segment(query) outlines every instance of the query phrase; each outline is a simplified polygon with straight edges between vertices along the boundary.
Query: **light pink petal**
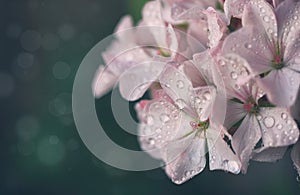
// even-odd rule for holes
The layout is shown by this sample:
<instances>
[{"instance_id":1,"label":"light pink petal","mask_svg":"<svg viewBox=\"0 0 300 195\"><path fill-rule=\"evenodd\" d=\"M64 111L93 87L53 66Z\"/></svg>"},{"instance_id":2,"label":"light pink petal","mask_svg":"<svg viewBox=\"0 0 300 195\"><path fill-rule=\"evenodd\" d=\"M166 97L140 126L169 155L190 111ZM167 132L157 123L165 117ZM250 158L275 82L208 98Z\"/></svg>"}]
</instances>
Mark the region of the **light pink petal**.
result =
<instances>
[{"instance_id":1,"label":"light pink petal","mask_svg":"<svg viewBox=\"0 0 300 195\"><path fill-rule=\"evenodd\" d=\"M244 91L243 85L250 82L248 81L255 75L251 75L250 69L249 65L246 60L235 54L229 54L222 56L218 56L217 63L219 69L224 80L225 85L229 96L229 98L237 98L243 101L245 101L253 94L249 94L250 91Z\"/></svg>"},{"instance_id":2,"label":"light pink petal","mask_svg":"<svg viewBox=\"0 0 300 195\"><path fill-rule=\"evenodd\" d=\"M209 51L210 50L206 50L206 51L199 53L195 54L193 57L193 65L194 63L196 67L204 78L207 84L207 85L212 84L214 84L213 70L215 70L211 68L215 65L212 59L212 57Z\"/></svg>"},{"instance_id":3,"label":"light pink petal","mask_svg":"<svg viewBox=\"0 0 300 195\"><path fill-rule=\"evenodd\" d=\"M273 55L275 51L276 46L274 42L276 38L276 29L275 16L270 14L264 15L265 17L261 18L260 14L255 7L251 6L247 6L243 16L244 26L243 28L233 33L226 38L224 42L223 49L223 53L235 53L246 59L251 67L255 74L260 74L266 72L271 69L271 63L273 59Z\"/></svg>"},{"instance_id":4,"label":"light pink petal","mask_svg":"<svg viewBox=\"0 0 300 195\"><path fill-rule=\"evenodd\" d=\"M208 86L212 86L214 87L216 91L216 95L213 104L210 117L212 117L214 122L222 125L225 119L226 99L226 92L224 82L221 75L220 71L217 68L217 66L212 56L209 51L204 51L206 52L199 53L194 55L193 58L194 63L201 73L205 79Z\"/></svg>"},{"instance_id":5,"label":"light pink petal","mask_svg":"<svg viewBox=\"0 0 300 195\"><path fill-rule=\"evenodd\" d=\"M95 97L99 98L106 94L107 92L111 90L117 81L117 76L113 73L106 67L104 66L100 66L95 75L92 86L94 94Z\"/></svg>"},{"instance_id":6,"label":"light pink petal","mask_svg":"<svg viewBox=\"0 0 300 195\"><path fill-rule=\"evenodd\" d=\"M200 138L193 134L179 141L174 142L170 148L173 151L168 151L168 154L173 153L177 155L177 158L172 158L168 161L166 161L166 172L173 182L177 184L181 184L185 182L201 172L205 168L206 160L205 156L206 152L205 150L206 142L204 138Z\"/></svg>"},{"instance_id":7,"label":"light pink petal","mask_svg":"<svg viewBox=\"0 0 300 195\"><path fill-rule=\"evenodd\" d=\"M161 5L159 1L151 1L146 3L142 11L142 14L143 20L147 26L159 26L163 27L165 26L161 16Z\"/></svg>"},{"instance_id":8,"label":"light pink petal","mask_svg":"<svg viewBox=\"0 0 300 195\"><path fill-rule=\"evenodd\" d=\"M242 164L242 168L241 168L243 173L246 173L247 171L248 164L252 154L252 152L259 141L261 137L261 131L260 131L258 122L255 116L252 116L248 114L242 122L240 126L234 134L232 138L232 145L235 152L239 157Z\"/></svg>"},{"instance_id":9,"label":"light pink petal","mask_svg":"<svg viewBox=\"0 0 300 195\"><path fill-rule=\"evenodd\" d=\"M291 153L291 157L293 161L295 167L297 171L299 176L300 176L300 141L298 141L297 144L295 144L293 148Z\"/></svg>"},{"instance_id":10,"label":"light pink petal","mask_svg":"<svg viewBox=\"0 0 300 195\"><path fill-rule=\"evenodd\" d=\"M125 15L127 16L122 17L115 30L116 33L122 31L133 27L133 21L131 16L129 15Z\"/></svg>"},{"instance_id":11,"label":"light pink petal","mask_svg":"<svg viewBox=\"0 0 300 195\"><path fill-rule=\"evenodd\" d=\"M165 63L163 62L153 61L155 62L144 62L143 64L137 65L129 69L120 76L119 83L119 87L122 97L126 99L126 100L133 101L138 99L143 96L143 95L148 89L152 83L158 79L158 77L162 71Z\"/></svg>"},{"instance_id":12,"label":"light pink petal","mask_svg":"<svg viewBox=\"0 0 300 195\"><path fill-rule=\"evenodd\" d=\"M223 37L224 34L227 29L226 25L219 16L218 12L212 8L210 6L204 13L206 14L207 20L208 29L209 33L208 35L209 43L209 47L212 48L217 46Z\"/></svg>"},{"instance_id":13,"label":"light pink petal","mask_svg":"<svg viewBox=\"0 0 300 195\"><path fill-rule=\"evenodd\" d=\"M197 51L197 49L194 49L199 47L198 51L204 51L207 46L209 42L208 36L208 32L207 21L205 20L196 21L192 20L193 21L189 21L189 27L187 33L189 35L187 38L187 40L190 46L192 46L194 51ZM195 42L194 39L198 40L202 45L196 44L195 46Z\"/></svg>"},{"instance_id":14,"label":"light pink petal","mask_svg":"<svg viewBox=\"0 0 300 195\"><path fill-rule=\"evenodd\" d=\"M206 155L206 142L203 133L197 135L196 132L192 127L190 123L196 120L182 111L180 112L181 116L178 128L178 132L174 133L175 137L172 141L169 141L165 147L161 151L164 160L166 164L166 172L173 182L177 184L181 184L199 173L204 169L206 162L205 153Z\"/></svg>"},{"instance_id":15,"label":"light pink petal","mask_svg":"<svg viewBox=\"0 0 300 195\"><path fill-rule=\"evenodd\" d=\"M155 141L149 136L142 135L142 131L143 132L148 128L146 124L140 124L138 127L139 136L138 138L141 149L146 152L152 157L158 159L162 159L161 150L156 144L155 146Z\"/></svg>"},{"instance_id":16,"label":"light pink petal","mask_svg":"<svg viewBox=\"0 0 300 195\"><path fill-rule=\"evenodd\" d=\"M189 106L191 98L192 92L192 84L190 81L183 72L179 70L173 66L169 65L167 65L165 69L162 73L159 79L159 81L162 87L175 103L178 107L180 109L182 109Z\"/></svg>"},{"instance_id":17,"label":"light pink petal","mask_svg":"<svg viewBox=\"0 0 300 195\"><path fill-rule=\"evenodd\" d=\"M222 170L237 174L240 172L241 168L241 164L238 158L233 152L230 148L228 144L223 140L223 136L224 136L221 132L222 127L214 125L215 124L210 124L210 127L206 130L207 144L209 152L209 164L210 170Z\"/></svg>"},{"instance_id":18,"label":"light pink petal","mask_svg":"<svg viewBox=\"0 0 300 195\"><path fill-rule=\"evenodd\" d=\"M288 147L275 147L273 148L267 148L262 150L256 151L254 151L251 159L260 162L275 162L283 158L284 155Z\"/></svg>"},{"instance_id":19,"label":"light pink petal","mask_svg":"<svg viewBox=\"0 0 300 195\"><path fill-rule=\"evenodd\" d=\"M235 102L231 100L228 100L226 111L226 114L224 126L228 128L229 129L238 122L246 116L247 114L246 110L243 108L243 104Z\"/></svg>"},{"instance_id":20,"label":"light pink petal","mask_svg":"<svg viewBox=\"0 0 300 195\"><path fill-rule=\"evenodd\" d=\"M251 24L258 25L259 27L263 26L266 31L269 35L273 36L272 33L277 33L277 28L275 20L275 16L274 11L271 5L264 0L250 0L252 1L246 0L226 0L224 4L224 11L229 21L232 16L238 18L242 18L243 25L247 24ZM253 7L251 9L257 13L255 13L249 14L249 10L246 10L246 18L245 15L245 9L249 9L249 7ZM257 22L259 23L254 23Z\"/></svg>"},{"instance_id":21,"label":"light pink petal","mask_svg":"<svg viewBox=\"0 0 300 195\"><path fill-rule=\"evenodd\" d=\"M199 70L193 62L192 60L190 61L185 61L183 64L184 73L190 77L187 77L191 80L193 87L198 87L207 85L206 84L206 82L204 78Z\"/></svg>"},{"instance_id":22,"label":"light pink petal","mask_svg":"<svg viewBox=\"0 0 300 195\"><path fill-rule=\"evenodd\" d=\"M299 130L296 123L290 115L287 109L279 108L274 108L262 107L264 108L260 108L260 110L258 118L262 135L263 148L274 147L279 147L288 146L297 142L299 135Z\"/></svg>"},{"instance_id":23,"label":"light pink petal","mask_svg":"<svg viewBox=\"0 0 300 195\"><path fill-rule=\"evenodd\" d=\"M299 1L291 0L286 0L277 7L276 12L278 22L279 36L280 40L283 45L281 46L285 48L284 58L288 60L292 58L295 53L299 53L299 46L300 24L299 26L300 16L300 3ZM298 51L297 51L292 48L296 47L298 50ZM296 42L299 45L296 46Z\"/></svg>"},{"instance_id":24,"label":"light pink petal","mask_svg":"<svg viewBox=\"0 0 300 195\"><path fill-rule=\"evenodd\" d=\"M286 107L286 108L290 107L294 103L296 99L300 81L299 73L296 72L288 69L289 68L283 68L283 69L271 71L268 75L261 79L258 78L257 81L259 87L263 89L266 93L269 100L274 104L281 107Z\"/></svg>"},{"instance_id":25,"label":"light pink petal","mask_svg":"<svg viewBox=\"0 0 300 195\"><path fill-rule=\"evenodd\" d=\"M140 118L142 118L141 123L139 127L139 139L141 143L143 149L147 152L151 154L160 154L159 157L163 157L163 153L161 152L168 143L170 141L177 139L178 133L182 120L182 116L179 111L174 105L163 98L159 98L161 99L153 100L146 104L145 108L139 114ZM160 151L150 151L155 149Z\"/></svg>"},{"instance_id":26,"label":"light pink petal","mask_svg":"<svg viewBox=\"0 0 300 195\"><path fill-rule=\"evenodd\" d=\"M212 114L212 112L216 97L216 89L212 86L207 86L203 87L199 87L194 89L194 95L195 96L191 97L191 105L198 115L200 121L205 121L210 117L214 117L210 115Z\"/></svg>"}]
</instances>

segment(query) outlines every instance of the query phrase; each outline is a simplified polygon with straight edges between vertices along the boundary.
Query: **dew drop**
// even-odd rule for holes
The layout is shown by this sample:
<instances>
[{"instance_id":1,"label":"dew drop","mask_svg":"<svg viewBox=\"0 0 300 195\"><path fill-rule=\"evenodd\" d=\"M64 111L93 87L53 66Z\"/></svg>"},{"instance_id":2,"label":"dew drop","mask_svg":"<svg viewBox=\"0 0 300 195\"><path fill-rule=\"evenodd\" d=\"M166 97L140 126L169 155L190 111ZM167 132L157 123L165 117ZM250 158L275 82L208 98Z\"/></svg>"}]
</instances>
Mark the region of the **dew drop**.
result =
<instances>
[{"instance_id":1,"label":"dew drop","mask_svg":"<svg viewBox=\"0 0 300 195\"><path fill-rule=\"evenodd\" d=\"M157 132L155 133L161 133L161 129L159 128L158 127L155 131Z\"/></svg>"},{"instance_id":2,"label":"dew drop","mask_svg":"<svg viewBox=\"0 0 300 195\"><path fill-rule=\"evenodd\" d=\"M246 46L244 47L248 49L252 48L252 45L249 43L247 43L243 46Z\"/></svg>"},{"instance_id":3,"label":"dew drop","mask_svg":"<svg viewBox=\"0 0 300 195\"><path fill-rule=\"evenodd\" d=\"M269 22L270 20L269 16L264 16L263 19L265 22Z\"/></svg>"},{"instance_id":4,"label":"dew drop","mask_svg":"<svg viewBox=\"0 0 300 195\"><path fill-rule=\"evenodd\" d=\"M266 117L263 122L264 122L264 125L268 128L272 128L273 127L275 123L275 119L273 117L269 116L270 117Z\"/></svg>"},{"instance_id":5,"label":"dew drop","mask_svg":"<svg viewBox=\"0 0 300 195\"><path fill-rule=\"evenodd\" d=\"M148 141L150 145L154 145L155 144L155 140L153 138L149 138Z\"/></svg>"},{"instance_id":6,"label":"dew drop","mask_svg":"<svg viewBox=\"0 0 300 195\"><path fill-rule=\"evenodd\" d=\"M222 66L224 66L226 64L224 60L219 60L218 63Z\"/></svg>"},{"instance_id":7,"label":"dew drop","mask_svg":"<svg viewBox=\"0 0 300 195\"><path fill-rule=\"evenodd\" d=\"M170 117L166 114L161 114L160 117L161 122L166 123L170 120Z\"/></svg>"},{"instance_id":8,"label":"dew drop","mask_svg":"<svg viewBox=\"0 0 300 195\"><path fill-rule=\"evenodd\" d=\"M293 18L294 20L298 20L298 16L296 15L294 15Z\"/></svg>"},{"instance_id":9,"label":"dew drop","mask_svg":"<svg viewBox=\"0 0 300 195\"><path fill-rule=\"evenodd\" d=\"M236 174L238 174L240 172L240 168L238 163L235 161L230 161L226 164L228 165L228 170L233 173Z\"/></svg>"},{"instance_id":10,"label":"dew drop","mask_svg":"<svg viewBox=\"0 0 300 195\"><path fill-rule=\"evenodd\" d=\"M148 115L146 119L147 124L149 125L153 125L154 121L153 117L150 115Z\"/></svg>"},{"instance_id":11,"label":"dew drop","mask_svg":"<svg viewBox=\"0 0 300 195\"><path fill-rule=\"evenodd\" d=\"M177 83L177 88L181 89L184 88L184 82L182 80L178 80Z\"/></svg>"},{"instance_id":12,"label":"dew drop","mask_svg":"<svg viewBox=\"0 0 300 195\"><path fill-rule=\"evenodd\" d=\"M231 78L235 80L239 77L238 76L237 73L233 71L233 72L230 73Z\"/></svg>"},{"instance_id":13,"label":"dew drop","mask_svg":"<svg viewBox=\"0 0 300 195\"><path fill-rule=\"evenodd\" d=\"M262 116L261 115L257 115L257 119L260 120L262 119Z\"/></svg>"},{"instance_id":14,"label":"dew drop","mask_svg":"<svg viewBox=\"0 0 300 195\"><path fill-rule=\"evenodd\" d=\"M204 99L206 100L210 100L211 98L211 94L209 92L205 92L203 95Z\"/></svg>"},{"instance_id":15,"label":"dew drop","mask_svg":"<svg viewBox=\"0 0 300 195\"><path fill-rule=\"evenodd\" d=\"M281 130L283 127L283 125L282 124L278 124L277 127L277 129Z\"/></svg>"},{"instance_id":16,"label":"dew drop","mask_svg":"<svg viewBox=\"0 0 300 195\"><path fill-rule=\"evenodd\" d=\"M286 113L282 113L281 116L281 118L285 120L286 118L287 120L287 114Z\"/></svg>"}]
</instances>

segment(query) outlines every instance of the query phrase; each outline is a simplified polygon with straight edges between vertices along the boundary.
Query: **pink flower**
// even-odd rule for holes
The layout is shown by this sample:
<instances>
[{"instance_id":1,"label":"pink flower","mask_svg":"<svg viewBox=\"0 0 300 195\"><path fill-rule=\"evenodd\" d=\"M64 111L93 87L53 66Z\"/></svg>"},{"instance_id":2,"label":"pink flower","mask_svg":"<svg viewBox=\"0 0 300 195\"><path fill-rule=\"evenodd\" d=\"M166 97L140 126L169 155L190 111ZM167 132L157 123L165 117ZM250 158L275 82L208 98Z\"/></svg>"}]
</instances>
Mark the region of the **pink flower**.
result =
<instances>
[{"instance_id":1,"label":"pink flower","mask_svg":"<svg viewBox=\"0 0 300 195\"><path fill-rule=\"evenodd\" d=\"M300 15L300 1L287 0L282 3L274 10L267 2L260 0L253 0L251 4L246 5L243 14L242 23L243 21L243 28L233 33L226 38L223 48L223 53L235 53L241 56L247 60L251 68L251 70L257 77L256 79L260 88L265 91L270 101L278 106L287 107L291 106L295 101L300 82L300 41L299 37L300 29L299 21Z\"/></svg>"},{"instance_id":2,"label":"pink flower","mask_svg":"<svg viewBox=\"0 0 300 195\"><path fill-rule=\"evenodd\" d=\"M264 94L262 90L258 87L253 79L244 79L250 75L248 68L249 66L245 60L236 55L228 54L227 55L218 59L219 68L223 77L228 90L229 98L227 109L225 127L236 129L232 138L232 147L239 157L242 163L242 170L245 174L250 159L266 162L272 162L282 158L288 146L295 143L298 139L299 135L299 131L296 123L289 113L287 109L275 107L270 107L270 105L266 105L262 98Z\"/></svg>"},{"instance_id":3,"label":"pink flower","mask_svg":"<svg viewBox=\"0 0 300 195\"><path fill-rule=\"evenodd\" d=\"M240 170L240 162L224 139L226 132L225 128L214 121L214 116L210 115L215 99L215 88L208 86L193 88L189 79L183 73L173 66L167 66L161 75L159 80L163 89L155 92L154 99L147 102L146 107L144 102L137 105L136 108L141 121L139 130L141 146L145 150L151 155L156 158L162 159L166 164L166 172L173 182L180 184L198 174L204 169L206 162L206 146L208 149L210 170L214 170L219 169L238 174Z\"/></svg>"}]
</instances>

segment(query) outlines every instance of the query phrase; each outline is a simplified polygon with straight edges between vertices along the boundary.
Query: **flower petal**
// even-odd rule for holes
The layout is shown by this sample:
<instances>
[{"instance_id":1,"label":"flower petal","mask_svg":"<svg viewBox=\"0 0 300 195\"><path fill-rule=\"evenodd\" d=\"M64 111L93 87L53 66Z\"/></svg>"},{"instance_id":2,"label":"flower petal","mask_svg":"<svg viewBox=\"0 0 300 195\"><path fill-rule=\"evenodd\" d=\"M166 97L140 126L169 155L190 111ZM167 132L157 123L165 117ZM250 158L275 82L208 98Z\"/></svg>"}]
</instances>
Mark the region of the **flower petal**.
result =
<instances>
[{"instance_id":1,"label":"flower petal","mask_svg":"<svg viewBox=\"0 0 300 195\"><path fill-rule=\"evenodd\" d=\"M152 83L153 82L157 80L164 67L165 63L166 62L153 61L155 62L145 62L142 64L137 65L129 69L120 76L119 83L120 92L123 98L127 100L132 101L136 100L143 96L143 95L148 89Z\"/></svg>"},{"instance_id":2,"label":"flower petal","mask_svg":"<svg viewBox=\"0 0 300 195\"><path fill-rule=\"evenodd\" d=\"M226 112L226 114L224 126L229 129L233 127L233 125L234 125L246 116L247 114L246 110L243 108L243 104L235 102L231 100L228 100Z\"/></svg>"},{"instance_id":3,"label":"flower petal","mask_svg":"<svg viewBox=\"0 0 300 195\"><path fill-rule=\"evenodd\" d=\"M232 145L234 150L239 157L242 164L242 168L241 168L243 173L246 173L247 171L248 164L252 154L252 152L254 148L258 142L261 137L261 133L257 119L255 117L248 114L244 119L242 123L235 133L234 134L232 138Z\"/></svg>"},{"instance_id":4,"label":"flower petal","mask_svg":"<svg viewBox=\"0 0 300 195\"><path fill-rule=\"evenodd\" d=\"M117 76L111 72L108 68L104 66L100 66L97 71L94 78L92 88L93 88L94 96L98 98L102 97L104 95L113 88L113 87L117 81Z\"/></svg>"},{"instance_id":5,"label":"flower petal","mask_svg":"<svg viewBox=\"0 0 300 195\"><path fill-rule=\"evenodd\" d=\"M250 71L249 65L246 60L237 55L233 54L225 54L227 55L217 57L218 65L218 67L224 80L225 85L229 96L229 98L237 98L243 101L245 101L253 94L250 94L250 90L244 90L243 86L247 83L249 83L249 81L253 76Z\"/></svg>"},{"instance_id":6,"label":"flower petal","mask_svg":"<svg viewBox=\"0 0 300 195\"><path fill-rule=\"evenodd\" d=\"M210 123L210 127L209 127L206 132L207 136L207 144L208 146L210 163L209 164L210 170L222 170L237 174L240 172L241 168L241 164L238 158L233 152L230 148L228 144L223 140L223 136L221 133L221 127L216 126Z\"/></svg>"},{"instance_id":7,"label":"flower petal","mask_svg":"<svg viewBox=\"0 0 300 195\"><path fill-rule=\"evenodd\" d=\"M276 26L274 13L271 15L264 15L269 19L264 19L269 22L262 22L265 20L259 16L259 12L257 12L257 9L251 6L247 6L247 9L245 10L243 18L245 22L244 27L235 32L231 34L225 39L224 44L222 50L224 54L231 53L235 53L246 59L250 66L252 70L255 74L260 74L269 71L271 68L271 63L273 59L273 54L276 47L274 41L276 38Z\"/></svg>"},{"instance_id":8,"label":"flower petal","mask_svg":"<svg viewBox=\"0 0 300 195\"><path fill-rule=\"evenodd\" d=\"M169 145L168 149L172 150L167 152L168 154L172 153L176 154L177 158L174 158L174 156L166 162L166 172L173 182L177 184L181 184L190 179L194 176L200 173L205 167L206 162L205 153L206 155L205 147L206 142L204 138L200 138L194 135L196 134L192 134L187 137L173 143Z\"/></svg>"},{"instance_id":9,"label":"flower petal","mask_svg":"<svg viewBox=\"0 0 300 195\"><path fill-rule=\"evenodd\" d=\"M266 93L269 100L274 104L281 107L285 107L287 108L294 104L295 100L296 100L297 94L299 88L300 78L299 73L296 72L287 68L283 68L279 70L274 70L269 73L268 75L261 79L260 78L256 78L258 86L263 89Z\"/></svg>"},{"instance_id":10,"label":"flower petal","mask_svg":"<svg viewBox=\"0 0 300 195\"><path fill-rule=\"evenodd\" d=\"M295 53L299 53L299 45L300 39L299 41L300 29L299 21L300 17L300 2L295 0L286 0L277 7L276 12L278 22L279 36L281 39L282 45L283 43L282 47L286 48L285 51L284 55L285 59L291 59ZM298 52L297 52L293 49L295 45L298 41Z\"/></svg>"},{"instance_id":11,"label":"flower petal","mask_svg":"<svg viewBox=\"0 0 300 195\"><path fill-rule=\"evenodd\" d=\"M282 159L288 147L274 147L270 148L263 148L263 150L258 151L254 151L254 152L251 159L260 162L274 162L279 160Z\"/></svg>"},{"instance_id":12,"label":"flower petal","mask_svg":"<svg viewBox=\"0 0 300 195\"><path fill-rule=\"evenodd\" d=\"M226 25L222 20L219 15L217 11L210 7L203 13L205 13L207 17L207 21L209 33L208 35L209 43L210 48L213 48L217 46L223 37L223 35L227 29Z\"/></svg>"},{"instance_id":13,"label":"flower petal","mask_svg":"<svg viewBox=\"0 0 300 195\"><path fill-rule=\"evenodd\" d=\"M180 109L182 109L190 106L192 91L192 84L190 81L183 72L171 65L167 65L165 69L163 71L159 79L159 81L162 87Z\"/></svg>"},{"instance_id":14,"label":"flower petal","mask_svg":"<svg viewBox=\"0 0 300 195\"><path fill-rule=\"evenodd\" d=\"M263 144L264 149L270 147L279 147L288 146L297 142L299 135L299 130L296 123L290 115L287 109L279 108L274 108L262 107L264 108L260 108L260 116L258 117L260 126L262 133L262 138Z\"/></svg>"}]
</instances>

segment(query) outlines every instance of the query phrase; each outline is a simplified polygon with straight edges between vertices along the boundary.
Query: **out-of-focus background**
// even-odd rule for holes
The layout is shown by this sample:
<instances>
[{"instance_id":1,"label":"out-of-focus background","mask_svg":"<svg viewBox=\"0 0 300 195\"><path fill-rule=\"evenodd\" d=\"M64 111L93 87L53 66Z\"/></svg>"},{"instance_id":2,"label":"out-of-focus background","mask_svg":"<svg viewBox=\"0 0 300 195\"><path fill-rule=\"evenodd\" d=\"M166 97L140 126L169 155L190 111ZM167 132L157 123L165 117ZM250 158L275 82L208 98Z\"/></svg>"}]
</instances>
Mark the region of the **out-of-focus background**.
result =
<instances>
[{"instance_id":1,"label":"out-of-focus background","mask_svg":"<svg viewBox=\"0 0 300 195\"><path fill-rule=\"evenodd\" d=\"M0 49L0 121L0 195L66 194L77 195L111 194L115 195L130 194L263 194L296 194L300 194L299 182L288 152L282 160L275 164L252 162L246 175L237 176L219 171L210 172L207 168L202 173L181 186L174 185L167 177L162 169L142 172L131 172L117 169L105 164L92 155L83 144L76 130L72 116L71 97L73 81L78 67L86 54L93 46L112 32L119 19L125 14L132 14L136 22L140 17L140 13L145 0L0 0L0 22L1 28ZM105 118L100 119L109 129L108 135L117 143L131 149L139 149L137 138L124 132L114 121L109 106L110 99L109 94L96 102L97 109L106 111Z\"/></svg>"}]
</instances>

